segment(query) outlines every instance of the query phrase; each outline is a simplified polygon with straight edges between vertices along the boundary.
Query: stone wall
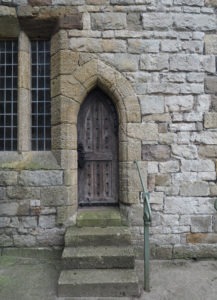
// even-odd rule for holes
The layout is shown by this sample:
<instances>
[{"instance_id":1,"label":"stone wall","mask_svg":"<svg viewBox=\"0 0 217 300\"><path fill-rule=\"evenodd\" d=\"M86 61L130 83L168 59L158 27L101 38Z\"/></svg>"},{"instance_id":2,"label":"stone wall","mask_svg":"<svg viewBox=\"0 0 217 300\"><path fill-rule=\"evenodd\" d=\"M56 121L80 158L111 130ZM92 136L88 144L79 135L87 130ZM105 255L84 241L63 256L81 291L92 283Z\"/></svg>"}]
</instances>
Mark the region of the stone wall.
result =
<instances>
[{"instance_id":1,"label":"stone wall","mask_svg":"<svg viewBox=\"0 0 217 300\"><path fill-rule=\"evenodd\" d=\"M217 38L215 33L217 28L215 8L217 1L211 0L83 0L76 1L58 0L30 0L10 1L1 1L0 14L3 20L14 19L11 31L15 36L21 29L31 36L35 32L28 32L28 24L48 24L52 43L52 61L51 70L53 145L52 152L57 162L46 170L35 167L33 171L28 165L23 169L16 169L10 159L10 170L6 164L0 174L0 185L1 213L0 224L2 232L0 239L2 246L17 246L62 245L65 220L76 211L77 174L76 165L76 119L80 104L90 89L97 84L110 95L119 110L120 122L125 127L121 130L120 165L120 184L125 184L120 194L121 202L130 204L121 206L130 221L134 235L134 240L139 252L142 246L143 226L140 193L141 188L133 160L139 160L148 189L151 193L151 204L153 212L153 221L150 229L152 253L153 257L173 258L178 257L217 257L217 216L213 204L217 194L216 181L217 127L217 87L216 70ZM21 166L24 159L21 153L19 159ZM74 132L75 139L71 140L70 132ZM37 206L40 200L40 211L33 207ZM128 90L131 97L127 98Z\"/></svg>"}]
</instances>

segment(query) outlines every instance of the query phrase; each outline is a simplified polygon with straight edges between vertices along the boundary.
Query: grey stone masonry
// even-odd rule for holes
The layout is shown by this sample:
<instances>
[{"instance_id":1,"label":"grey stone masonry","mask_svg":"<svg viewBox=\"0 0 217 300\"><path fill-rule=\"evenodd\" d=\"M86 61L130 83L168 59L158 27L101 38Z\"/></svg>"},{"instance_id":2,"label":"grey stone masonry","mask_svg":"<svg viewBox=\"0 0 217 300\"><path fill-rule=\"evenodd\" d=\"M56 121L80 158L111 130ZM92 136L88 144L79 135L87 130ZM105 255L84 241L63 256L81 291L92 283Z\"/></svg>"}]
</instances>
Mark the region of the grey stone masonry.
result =
<instances>
[{"instance_id":1,"label":"grey stone masonry","mask_svg":"<svg viewBox=\"0 0 217 300\"><path fill-rule=\"evenodd\" d=\"M217 0L83 0L79 1L57 0L13 0L0 2L0 39L15 39L19 40L18 108L18 151L0 151L0 247L44 247L63 246L65 228L74 223L78 207L78 142L77 121L81 104L92 89L97 86L105 92L114 103L118 115L119 183L119 196L120 208L130 224L134 242L140 254L143 243L143 231L141 186L134 160L139 162L145 185L150 192L150 199L153 216L150 232L152 255L157 258L180 257L192 257L194 251L198 257L216 256L217 213L213 205L217 195L216 179L217 165L217 74L216 70L217 42ZM30 42L32 38L50 38L51 50L51 151L31 151L31 107Z\"/></svg>"}]
</instances>

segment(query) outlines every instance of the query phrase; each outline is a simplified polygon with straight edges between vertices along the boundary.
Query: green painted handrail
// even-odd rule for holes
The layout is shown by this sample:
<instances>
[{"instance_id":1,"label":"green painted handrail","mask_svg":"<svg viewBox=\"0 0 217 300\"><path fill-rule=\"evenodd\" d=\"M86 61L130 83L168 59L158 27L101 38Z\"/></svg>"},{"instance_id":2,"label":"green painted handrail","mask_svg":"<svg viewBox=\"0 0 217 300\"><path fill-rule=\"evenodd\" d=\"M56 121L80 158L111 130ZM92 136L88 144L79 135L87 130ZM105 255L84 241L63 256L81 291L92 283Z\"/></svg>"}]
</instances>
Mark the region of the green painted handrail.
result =
<instances>
[{"instance_id":1,"label":"green painted handrail","mask_svg":"<svg viewBox=\"0 0 217 300\"><path fill-rule=\"evenodd\" d=\"M135 161L135 165L136 164L140 179L143 191L144 208L144 218L146 222L151 222L152 220L152 216L150 204L150 194L146 189L142 178L140 169L138 163L138 161Z\"/></svg>"},{"instance_id":2,"label":"green painted handrail","mask_svg":"<svg viewBox=\"0 0 217 300\"><path fill-rule=\"evenodd\" d=\"M137 161L135 161L138 170L139 176L143 190L143 212L144 232L144 288L148 293L150 290L150 255L149 236L149 228L152 218L150 203L150 194L145 188L145 186L142 178L140 169Z\"/></svg>"}]
</instances>

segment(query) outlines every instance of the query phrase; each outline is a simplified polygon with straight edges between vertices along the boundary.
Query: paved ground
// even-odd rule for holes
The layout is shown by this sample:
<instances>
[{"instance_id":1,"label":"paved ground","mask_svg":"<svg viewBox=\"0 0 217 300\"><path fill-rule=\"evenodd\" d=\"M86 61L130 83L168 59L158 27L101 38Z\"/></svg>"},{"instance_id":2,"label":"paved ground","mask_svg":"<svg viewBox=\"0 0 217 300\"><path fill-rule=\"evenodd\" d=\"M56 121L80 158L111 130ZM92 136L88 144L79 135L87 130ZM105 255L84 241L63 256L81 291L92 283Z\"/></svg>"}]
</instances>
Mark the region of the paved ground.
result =
<instances>
[{"instance_id":1,"label":"paved ground","mask_svg":"<svg viewBox=\"0 0 217 300\"><path fill-rule=\"evenodd\" d=\"M217 300L217 261L198 261L177 260L173 261L151 261L151 292L146 294L144 291L139 299L152 300ZM60 268L60 260L52 257L40 258L36 257L32 258L4 255L0 257L0 300L63 300L78 299L83 300L88 298L57 298L56 294L57 290L57 284ZM142 268L143 262L138 260L137 268L139 275L142 281L143 275ZM114 300L118 298L104 298ZM130 298L119 298L124 300ZM99 300L103 298L95 298Z\"/></svg>"}]
</instances>

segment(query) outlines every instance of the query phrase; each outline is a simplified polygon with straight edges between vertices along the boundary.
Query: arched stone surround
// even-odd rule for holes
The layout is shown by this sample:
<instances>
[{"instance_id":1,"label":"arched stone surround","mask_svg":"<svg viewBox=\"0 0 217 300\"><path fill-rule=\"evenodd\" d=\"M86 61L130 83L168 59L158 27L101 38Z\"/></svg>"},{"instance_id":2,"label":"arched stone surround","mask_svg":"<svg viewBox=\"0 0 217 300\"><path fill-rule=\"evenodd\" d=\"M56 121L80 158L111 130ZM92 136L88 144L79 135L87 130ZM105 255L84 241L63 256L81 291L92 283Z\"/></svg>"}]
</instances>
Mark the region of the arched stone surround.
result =
<instances>
[{"instance_id":1,"label":"arched stone surround","mask_svg":"<svg viewBox=\"0 0 217 300\"><path fill-rule=\"evenodd\" d=\"M131 134L134 128L138 128L141 123L141 115L139 101L127 79L119 72L112 67L103 62L98 59L93 59L81 65L77 65L71 73L65 74L65 69L60 67L59 74L52 79L52 137L53 143L52 148L53 152L64 171L64 176L65 184L68 188L69 196L65 219L69 220L73 214L77 209L77 118L80 106L86 96L93 88L97 86L103 90L113 101L119 117L119 202L125 204L135 204L138 202L140 186L138 180L138 176L132 176L136 172L134 164L134 159L141 160L141 141L137 139Z\"/></svg>"}]
</instances>

